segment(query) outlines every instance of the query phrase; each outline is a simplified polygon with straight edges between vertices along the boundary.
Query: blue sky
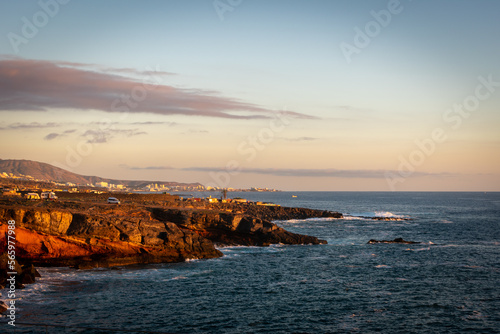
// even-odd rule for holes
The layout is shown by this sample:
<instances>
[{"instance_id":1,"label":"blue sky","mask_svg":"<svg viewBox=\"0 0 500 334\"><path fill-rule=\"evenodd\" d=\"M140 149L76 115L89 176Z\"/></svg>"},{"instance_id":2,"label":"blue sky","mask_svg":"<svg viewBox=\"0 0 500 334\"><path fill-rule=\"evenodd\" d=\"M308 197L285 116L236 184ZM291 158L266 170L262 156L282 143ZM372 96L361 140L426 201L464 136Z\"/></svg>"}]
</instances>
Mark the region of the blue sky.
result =
<instances>
[{"instance_id":1,"label":"blue sky","mask_svg":"<svg viewBox=\"0 0 500 334\"><path fill-rule=\"evenodd\" d=\"M54 1L1 2L0 53L2 60L4 97L0 96L2 158L22 158L54 163L78 173L122 178L171 180L237 187L265 186L289 190L500 190L498 87L494 88L483 101L464 117L455 113L446 115L446 110L467 100L484 81L500 82L500 24L498 20L500 5L497 1L261 1L257 0L231 1L71 1L64 5ZM160 84L128 112L117 112L97 104L132 89L145 80ZM23 37L24 18L33 23L44 4L58 5L57 12L38 28L36 35L13 48L12 34ZM378 29L369 38L369 44L347 59L341 48L342 43L355 46L358 30L365 32L370 25ZM424 151L416 142L426 142L436 128L442 129L446 138L423 156L416 151ZM287 115L287 124L282 128L272 126L279 114ZM377 22L373 15L391 14L383 25ZM27 74L13 79L8 73L25 69ZM237 161L238 172L229 171L226 164ZM48 65L52 65L50 72L29 70ZM48 91L64 92L64 97L47 96ZM241 154L246 148L254 148L256 155ZM77 152L86 142L91 152ZM102 74L93 81L85 81L93 73ZM77 101L79 94L95 101ZM86 91L88 84L101 88ZM144 71L161 72L152 77ZM216 7L230 9L221 14ZM67 159L75 151L78 159ZM63 87L59 78L66 80Z\"/></svg>"}]
</instances>

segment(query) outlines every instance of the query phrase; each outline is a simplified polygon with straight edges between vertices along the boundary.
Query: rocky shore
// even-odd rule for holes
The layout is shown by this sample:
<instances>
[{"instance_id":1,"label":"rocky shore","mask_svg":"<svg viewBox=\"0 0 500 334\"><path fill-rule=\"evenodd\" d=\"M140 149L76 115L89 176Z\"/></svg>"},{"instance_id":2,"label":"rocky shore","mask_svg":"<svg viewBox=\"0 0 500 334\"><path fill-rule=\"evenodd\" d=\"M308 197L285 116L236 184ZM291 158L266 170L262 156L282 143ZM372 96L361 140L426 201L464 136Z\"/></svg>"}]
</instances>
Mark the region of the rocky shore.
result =
<instances>
[{"instance_id":1,"label":"rocky shore","mask_svg":"<svg viewBox=\"0 0 500 334\"><path fill-rule=\"evenodd\" d=\"M223 256L216 246L231 245L247 245L264 246L277 243L288 244L322 244L327 242L316 237L290 233L270 221L275 220L300 219L316 217L342 217L339 213L298 208L288 208L276 206L260 206L253 204L217 203L213 204L185 203L175 196L153 197L133 195L118 205L105 204L102 199L109 195L104 194L98 198L69 198L54 202L12 200L3 198L0 201L0 249L7 249L7 221L15 220L16 256L22 263L38 266L68 266L79 268L107 267L143 263L180 262L189 259L206 259Z\"/></svg>"}]
</instances>

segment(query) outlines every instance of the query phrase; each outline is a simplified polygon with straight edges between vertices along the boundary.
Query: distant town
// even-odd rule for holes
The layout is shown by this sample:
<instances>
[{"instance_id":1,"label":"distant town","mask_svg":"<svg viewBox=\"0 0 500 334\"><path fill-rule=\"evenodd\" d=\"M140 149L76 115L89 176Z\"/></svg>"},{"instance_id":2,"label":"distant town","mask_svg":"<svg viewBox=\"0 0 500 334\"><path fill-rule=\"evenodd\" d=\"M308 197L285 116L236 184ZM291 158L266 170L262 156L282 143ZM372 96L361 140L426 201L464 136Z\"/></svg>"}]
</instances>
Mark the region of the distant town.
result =
<instances>
[{"instance_id":1,"label":"distant town","mask_svg":"<svg viewBox=\"0 0 500 334\"><path fill-rule=\"evenodd\" d=\"M119 183L119 181L111 182L101 181L85 184L69 182L60 182L43 179L38 179L29 175L17 174L5 172L0 172L0 178L4 187L4 193L7 189L10 191L15 189L10 188L48 189L52 191L79 192L92 192L96 193L105 192L142 192L159 193L198 192L207 191L220 192L224 191L231 192L275 192L280 191L275 189L253 187L248 189L212 187L206 187L198 183L188 184L183 184L168 182L153 182L149 183L145 182L140 182L136 185L132 184ZM132 180L127 183L134 183Z\"/></svg>"}]
</instances>

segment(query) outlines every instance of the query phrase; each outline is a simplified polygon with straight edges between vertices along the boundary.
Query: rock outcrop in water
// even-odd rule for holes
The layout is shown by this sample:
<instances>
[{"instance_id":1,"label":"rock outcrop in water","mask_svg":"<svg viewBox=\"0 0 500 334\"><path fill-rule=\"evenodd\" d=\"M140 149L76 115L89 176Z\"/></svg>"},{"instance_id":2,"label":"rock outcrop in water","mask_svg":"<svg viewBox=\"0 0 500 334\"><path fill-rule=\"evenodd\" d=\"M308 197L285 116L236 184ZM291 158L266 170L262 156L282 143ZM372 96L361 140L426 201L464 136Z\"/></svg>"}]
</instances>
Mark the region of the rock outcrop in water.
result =
<instances>
[{"instance_id":1,"label":"rock outcrop in water","mask_svg":"<svg viewBox=\"0 0 500 334\"><path fill-rule=\"evenodd\" d=\"M226 206L222 204L213 206L215 208L219 208L223 210L229 207L234 212L244 213L246 215L269 221L278 220L306 219L309 218L341 218L343 217L342 213L329 211L295 207L270 206L254 205L237 205Z\"/></svg>"},{"instance_id":2,"label":"rock outcrop in water","mask_svg":"<svg viewBox=\"0 0 500 334\"><path fill-rule=\"evenodd\" d=\"M5 252L0 254L0 290L11 285L12 284L8 281L11 277L15 278L13 282L15 289L20 289L24 288L24 284L30 284L35 283L36 278L40 278L40 275L36 269L33 264L21 265L16 259L12 260L9 257L7 252Z\"/></svg>"},{"instance_id":3,"label":"rock outcrop in water","mask_svg":"<svg viewBox=\"0 0 500 334\"><path fill-rule=\"evenodd\" d=\"M393 240L378 240L372 239L368 241L368 244L374 244L381 243L392 244L396 243L397 244L419 244L422 242L408 241L407 241L402 238L396 238Z\"/></svg>"},{"instance_id":4,"label":"rock outcrop in water","mask_svg":"<svg viewBox=\"0 0 500 334\"><path fill-rule=\"evenodd\" d=\"M40 202L39 204L22 206L0 206L0 247L6 249L7 221L12 220L16 221L16 257L27 262L45 266L73 266L79 268L104 267L142 263L179 262L188 259L214 258L223 255L214 245L251 245L264 246L276 243L289 244L321 244L327 242L314 237L291 233L270 222L268 219L281 219L335 216L335 213L305 209L257 206L253 205L199 208L187 208L180 206L168 208L135 203L117 206L89 203L64 202L56 203Z\"/></svg>"}]
</instances>

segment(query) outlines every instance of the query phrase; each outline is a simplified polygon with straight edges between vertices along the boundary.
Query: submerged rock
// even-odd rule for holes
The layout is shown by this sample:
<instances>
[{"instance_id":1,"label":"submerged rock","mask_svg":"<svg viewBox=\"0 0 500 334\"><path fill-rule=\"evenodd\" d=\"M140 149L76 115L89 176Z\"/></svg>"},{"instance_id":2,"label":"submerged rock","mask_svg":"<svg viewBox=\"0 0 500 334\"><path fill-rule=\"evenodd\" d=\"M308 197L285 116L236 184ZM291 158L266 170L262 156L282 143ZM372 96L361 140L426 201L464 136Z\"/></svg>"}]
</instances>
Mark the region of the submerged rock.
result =
<instances>
[{"instance_id":1,"label":"submerged rock","mask_svg":"<svg viewBox=\"0 0 500 334\"><path fill-rule=\"evenodd\" d=\"M397 238L393 240L377 240L373 239L369 240L367 244L387 243L390 244L394 243L401 244L419 244L422 242L408 241L407 241L402 238Z\"/></svg>"},{"instance_id":2,"label":"submerged rock","mask_svg":"<svg viewBox=\"0 0 500 334\"><path fill-rule=\"evenodd\" d=\"M15 285L16 289L20 289L24 288L24 284L30 284L35 283L36 279L37 278L41 277L39 273L36 269L33 264L30 264L22 266L16 259L13 260L14 262L10 259L7 252L3 252L5 253L0 254L0 288L4 288L10 284L7 280L13 276L15 277Z\"/></svg>"},{"instance_id":3,"label":"submerged rock","mask_svg":"<svg viewBox=\"0 0 500 334\"><path fill-rule=\"evenodd\" d=\"M8 309L8 305L6 304L4 303L6 302L0 301L0 314L6 312Z\"/></svg>"}]
</instances>

